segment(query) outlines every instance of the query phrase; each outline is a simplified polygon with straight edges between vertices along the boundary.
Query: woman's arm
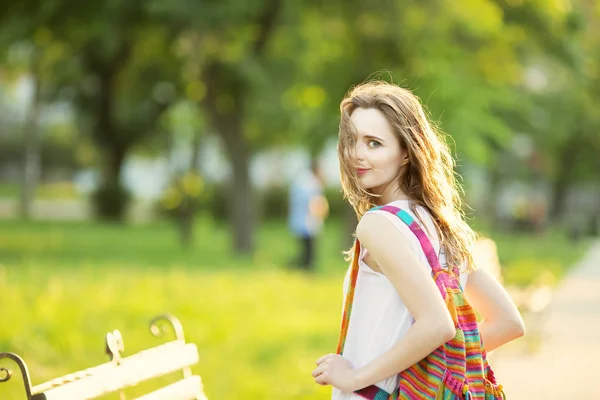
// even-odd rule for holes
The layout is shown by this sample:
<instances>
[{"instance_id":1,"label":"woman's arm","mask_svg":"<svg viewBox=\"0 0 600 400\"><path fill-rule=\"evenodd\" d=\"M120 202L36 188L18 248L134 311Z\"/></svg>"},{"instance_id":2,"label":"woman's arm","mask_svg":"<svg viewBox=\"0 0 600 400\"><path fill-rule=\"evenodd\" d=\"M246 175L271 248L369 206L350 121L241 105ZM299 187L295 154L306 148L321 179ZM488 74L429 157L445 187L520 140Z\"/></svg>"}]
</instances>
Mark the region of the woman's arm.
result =
<instances>
[{"instance_id":1,"label":"woman's arm","mask_svg":"<svg viewBox=\"0 0 600 400\"><path fill-rule=\"evenodd\" d=\"M523 321L519 312L516 306L504 288L492 275L483 268L479 268L469 274L468 281L466 285L465 294L470 305L483 317L483 321L479 323L479 328L486 351L491 351L523 335L525 330Z\"/></svg>"},{"instance_id":2,"label":"woman's arm","mask_svg":"<svg viewBox=\"0 0 600 400\"><path fill-rule=\"evenodd\" d=\"M437 348L454 337L456 331L451 317L428 268L421 263L411 249L404 235L385 217L375 214L366 214L359 223L356 234L363 246L367 249L382 271L391 282L416 321L403 337L389 350L367 365L355 370L357 389L379 382L408 368L424 358Z\"/></svg>"}]
</instances>

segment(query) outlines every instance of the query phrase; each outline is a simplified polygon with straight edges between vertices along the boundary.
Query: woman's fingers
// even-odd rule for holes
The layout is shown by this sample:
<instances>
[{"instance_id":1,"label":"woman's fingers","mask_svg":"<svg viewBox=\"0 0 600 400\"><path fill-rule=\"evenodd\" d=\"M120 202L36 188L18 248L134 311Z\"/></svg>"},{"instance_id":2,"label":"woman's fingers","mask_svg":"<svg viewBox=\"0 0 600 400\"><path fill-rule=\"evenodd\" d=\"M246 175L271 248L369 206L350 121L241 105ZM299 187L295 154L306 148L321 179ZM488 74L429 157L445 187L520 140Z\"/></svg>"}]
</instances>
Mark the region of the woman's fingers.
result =
<instances>
[{"instance_id":1,"label":"woman's fingers","mask_svg":"<svg viewBox=\"0 0 600 400\"><path fill-rule=\"evenodd\" d=\"M316 377L320 375L326 370L327 366L326 364L322 364L319 366L314 370L313 369L312 376L315 377Z\"/></svg>"},{"instance_id":2,"label":"woman's fingers","mask_svg":"<svg viewBox=\"0 0 600 400\"><path fill-rule=\"evenodd\" d=\"M331 353L326 355L325 355L319 358L316 362L317 365L320 365L321 363L329 358L330 358L336 354Z\"/></svg>"},{"instance_id":3,"label":"woman's fingers","mask_svg":"<svg viewBox=\"0 0 600 400\"><path fill-rule=\"evenodd\" d=\"M312 373L312 375L315 379L315 382L321 385L328 385L329 370L331 363L330 361L337 355L335 354L331 353L321 357L316 361L317 367Z\"/></svg>"},{"instance_id":4,"label":"woman's fingers","mask_svg":"<svg viewBox=\"0 0 600 400\"><path fill-rule=\"evenodd\" d=\"M326 373L322 373L315 378L315 382L321 385L327 385L328 383L327 379L328 377Z\"/></svg>"}]
</instances>

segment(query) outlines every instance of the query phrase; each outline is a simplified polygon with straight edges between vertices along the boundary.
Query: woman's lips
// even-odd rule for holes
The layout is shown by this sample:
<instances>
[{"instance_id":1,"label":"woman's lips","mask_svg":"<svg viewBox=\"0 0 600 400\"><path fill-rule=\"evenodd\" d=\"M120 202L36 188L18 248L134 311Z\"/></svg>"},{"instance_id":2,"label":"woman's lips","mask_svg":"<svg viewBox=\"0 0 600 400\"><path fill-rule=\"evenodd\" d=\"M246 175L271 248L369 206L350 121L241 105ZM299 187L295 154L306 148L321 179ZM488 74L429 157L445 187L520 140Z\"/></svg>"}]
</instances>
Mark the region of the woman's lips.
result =
<instances>
[{"instance_id":1,"label":"woman's lips","mask_svg":"<svg viewBox=\"0 0 600 400\"><path fill-rule=\"evenodd\" d=\"M369 169L365 169L359 168L358 170L357 168L357 174L360 175L358 176L363 175L369 171Z\"/></svg>"}]
</instances>

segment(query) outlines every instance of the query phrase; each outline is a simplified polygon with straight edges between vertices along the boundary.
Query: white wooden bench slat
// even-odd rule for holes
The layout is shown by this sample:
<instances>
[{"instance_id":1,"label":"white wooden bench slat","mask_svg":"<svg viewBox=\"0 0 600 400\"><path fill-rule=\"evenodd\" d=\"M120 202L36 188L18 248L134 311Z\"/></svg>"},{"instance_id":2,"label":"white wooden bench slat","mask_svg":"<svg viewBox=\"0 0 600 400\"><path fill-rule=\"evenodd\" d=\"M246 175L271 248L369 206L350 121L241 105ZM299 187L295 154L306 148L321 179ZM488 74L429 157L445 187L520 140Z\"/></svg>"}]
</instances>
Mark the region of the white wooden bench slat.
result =
<instances>
[{"instance_id":1,"label":"white wooden bench slat","mask_svg":"<svg viewBox=\"0 0 600 400\"><path fill-rule=\"evenodd\" d=\"M110 371L115 368L115 362L109 362L97 366L59 377L33 387L32 390L33 393L41 393L61 385L94 375L102 375ZM153 351L163 352L176 347L180 347L186 344L182 341L177 340L162 344L151 349ZM135 354L141 354L141 352Z\"/></svg>"},{"instance_id":2,"label":"white wooden bench slat","mask_svg":"<svg viewBox=\"0 0 600 400\"><path fill-rule=\"evenodd\" d=\"M151 349L145 350L128 357L123 358L120 365L113 363L107 363L93 369L94 374L61 386L43 391L47 400L82 399L88 399L93 398L116 391L122 388L133 386L143 381L179 370L192 365L198 362L198 352L195 344L186 344L180 341L174 341ZM34 394L39 392L34 390Z\"/></svg>"},{"instance_id":3,"label":"white wooden bench slat","mask_svg":"<svg viewBox=\"0 0 600 400\"><path fill-rule=\"evenodd\" d=\"M204 395L202 382L200 376L192 376L147 394L141 397L136 398L136 400L207 400L206 396Z\"/></svg>"}]
</instances>

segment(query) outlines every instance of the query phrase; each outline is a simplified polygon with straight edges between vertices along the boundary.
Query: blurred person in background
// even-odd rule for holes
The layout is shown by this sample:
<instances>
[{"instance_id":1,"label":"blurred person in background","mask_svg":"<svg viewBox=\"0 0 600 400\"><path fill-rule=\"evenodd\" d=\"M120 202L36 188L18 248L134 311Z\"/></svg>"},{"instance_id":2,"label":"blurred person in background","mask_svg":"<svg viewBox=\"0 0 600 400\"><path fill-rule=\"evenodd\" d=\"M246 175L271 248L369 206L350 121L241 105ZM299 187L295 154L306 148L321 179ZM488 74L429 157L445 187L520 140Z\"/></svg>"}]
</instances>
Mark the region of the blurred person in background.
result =
<instances>
[{"instance_id":1,"label":"blurred person in background","mask_svg":"<svg viewBox=\"0 0 600 400\"><path fill-rule=\"evenodd\" d=\"M323 181L319 165L317 159L312 159L309 170L301 174L292 182L289 193L289 226L292 233L298 240L300 252L293 264L299 268L306 271L313 271L315 263L315 256L317 244L316 239L322 228L323 223L328 214L329 209L327 200L324 195Z\"/></svg>"},{"instance_id":2,"label":"blurred person in background","mask_svg":"<svg viewBox=\"0 0 600 400\"><path fill-rule=\"evenodd\" d=\"M476 235L464 219L460 189L453 169L454 161L444 137L430 123L417 97L407 90L384 82L372 82L355 87L342 102L338 149L343 193L358 215L353 261L344 281L344 309L337 353L320 357L312 374L317 384L333 386L332 400L409 398L430 399L464 398L473 399L502 399L501 386L487 385L486 379L493 380L484 361L483 342L488 352L523 335L524 327L519 311L502 285L486 268L475 268L474 253ZM457 377L427 358L447 342L460 347L451 355L455 362L466 367ZM444 300L450 296L444 287L453 288L452 301L467 301L473 308L448 306ZM432 277L433 269L446 271L440 287ZM475 310L484 318L474 326L464 321L476 321Z\"/></svg>"}]
</instances>

